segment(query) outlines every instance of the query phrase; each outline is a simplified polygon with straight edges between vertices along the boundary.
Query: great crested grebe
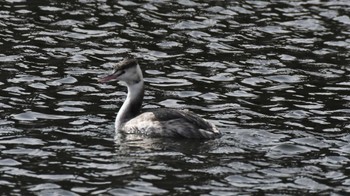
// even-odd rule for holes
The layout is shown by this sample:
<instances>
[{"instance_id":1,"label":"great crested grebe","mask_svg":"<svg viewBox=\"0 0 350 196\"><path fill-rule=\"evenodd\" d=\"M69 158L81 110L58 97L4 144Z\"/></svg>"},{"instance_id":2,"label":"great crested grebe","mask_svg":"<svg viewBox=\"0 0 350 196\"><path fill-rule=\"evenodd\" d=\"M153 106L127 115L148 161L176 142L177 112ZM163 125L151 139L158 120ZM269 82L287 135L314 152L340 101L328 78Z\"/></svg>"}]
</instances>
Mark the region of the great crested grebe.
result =
<instances>
[{"instance_id":1,"label":"great crested grebe","mask_svg":"<svg viewBox=\"0 0 350 196\"><path fill-rule=\"evenodd\" d=\"M191 112L187 111L162 108L163 109L156 109L140 113L141 108L144 95L144 82L142 72L138 63L135 59L130 58L126 58L115 65L113 74L112 74L100 79L99 81L104 83L116 80L125 82L127 86L128 92L126 99L119 111L116 118L115 123L116 131L121 131L127 133L133 133L146 135L152 137L174 137L200 139L213 139L221 136L220 132L215 125L211 123Z\"/></svg>"}]
</instances>

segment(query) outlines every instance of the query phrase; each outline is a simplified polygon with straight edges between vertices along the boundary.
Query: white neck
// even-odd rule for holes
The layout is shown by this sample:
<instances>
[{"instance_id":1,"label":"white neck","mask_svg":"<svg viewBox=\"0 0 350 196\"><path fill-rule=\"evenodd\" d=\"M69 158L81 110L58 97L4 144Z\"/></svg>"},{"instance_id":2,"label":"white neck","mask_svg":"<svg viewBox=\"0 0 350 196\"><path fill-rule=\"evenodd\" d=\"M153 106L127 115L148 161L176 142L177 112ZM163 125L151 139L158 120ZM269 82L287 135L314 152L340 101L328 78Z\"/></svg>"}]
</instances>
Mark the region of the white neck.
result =
<instances>
[{"instance_id":1,"label":"white neck","mask_svg":"<svg viewBox=\"0 0 350 196\"><path fill-rule=\"evenodd\" d=\"M115 123L115 127L117 130L122 128L123 124L138 115L140 111L142 104L144 93L144 82L142 78L136 83L127 83L127 87L128 91L126 99L119 111L116 118Z\"/></svg>"}]
</instances>

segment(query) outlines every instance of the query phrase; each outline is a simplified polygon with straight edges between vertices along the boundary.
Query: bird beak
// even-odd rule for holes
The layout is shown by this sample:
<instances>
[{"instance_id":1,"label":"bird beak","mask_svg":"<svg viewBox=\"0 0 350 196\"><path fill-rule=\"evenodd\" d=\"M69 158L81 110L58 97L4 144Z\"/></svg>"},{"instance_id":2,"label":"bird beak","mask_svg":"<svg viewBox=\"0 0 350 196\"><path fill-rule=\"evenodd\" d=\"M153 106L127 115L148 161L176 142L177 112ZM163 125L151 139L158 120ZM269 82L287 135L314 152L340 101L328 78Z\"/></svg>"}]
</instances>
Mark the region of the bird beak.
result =
<instances>
[{"instance_id":1,"label":"bird beak","mask_svg":"<svg viewBox=\"0 0 350 196\"><path fill-rule=\"evenodd\" d=\"M119 71L115 71L114 73L99 79L98 81L101 83L105 83L115 80L117 80L119 76L123 74L125 72L121 70L117 70Z\"/></svg>"}]
</instances>

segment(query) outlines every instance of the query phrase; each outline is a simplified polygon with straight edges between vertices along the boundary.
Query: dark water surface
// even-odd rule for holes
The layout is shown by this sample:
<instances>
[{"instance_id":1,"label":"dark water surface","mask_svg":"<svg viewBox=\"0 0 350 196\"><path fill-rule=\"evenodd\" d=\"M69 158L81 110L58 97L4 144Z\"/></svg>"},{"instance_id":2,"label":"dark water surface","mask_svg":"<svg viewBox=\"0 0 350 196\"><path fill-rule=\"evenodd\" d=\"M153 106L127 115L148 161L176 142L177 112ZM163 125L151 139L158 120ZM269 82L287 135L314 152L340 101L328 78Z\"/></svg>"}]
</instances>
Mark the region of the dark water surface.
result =
<instances>
[{"instance_id":1,"label":"dark water surface","mask_svg":"<svg viewBox=\"0 0 350 196\"><path fill-rule=\"evenodd\" d=\"M301 195L305 194L326 195L350 195L350 123L350 0L268 1L193 1L189 0L169 1L151 0L133 1L80 0L72 1L1 0L0 8L0 195L185 195L257 195L272 194ZM215 123L224 134L222 138L211 141L200 141L144 138L135 136L114 138L114 118L126 95L125 88L117 83L99 84L96 79L108 73L113 64L129 53L138 58L144 72L147 87L144 108L163 107L189 109Z\"/></svg>"}]
</instances>

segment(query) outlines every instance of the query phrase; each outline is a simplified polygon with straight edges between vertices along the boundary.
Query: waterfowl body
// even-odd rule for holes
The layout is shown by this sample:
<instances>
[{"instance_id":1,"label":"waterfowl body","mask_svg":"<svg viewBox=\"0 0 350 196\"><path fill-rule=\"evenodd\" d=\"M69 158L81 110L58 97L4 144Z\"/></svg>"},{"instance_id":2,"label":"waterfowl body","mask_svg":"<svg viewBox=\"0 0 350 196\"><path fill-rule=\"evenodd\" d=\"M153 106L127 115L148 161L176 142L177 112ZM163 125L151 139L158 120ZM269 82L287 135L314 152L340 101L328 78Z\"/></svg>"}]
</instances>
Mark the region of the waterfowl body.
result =
<instances>
[{"instance_id":1,"label":"waterfowl body","mask_svg":"<svg viewBox=\"0 0 350 196\"><path fill-rule=\"evenodd\" d=\"M128 90L127 98L118 112L115 122L116 131L121 131L127 133L141 134L153 137L176 137L202 139L213 139L221 136L221 134L214 124L211 123L191 112L182 110L177 110L164 108L151 110L141 113L140 112L144 95L144 82L142 72L136 60L127 58L115 65L114 73L101 79L100 82L107 82L116 80L125 82Z\"/></svg>"}]
</instances>

